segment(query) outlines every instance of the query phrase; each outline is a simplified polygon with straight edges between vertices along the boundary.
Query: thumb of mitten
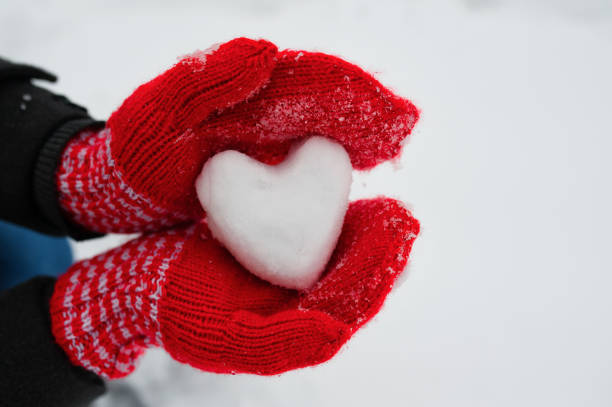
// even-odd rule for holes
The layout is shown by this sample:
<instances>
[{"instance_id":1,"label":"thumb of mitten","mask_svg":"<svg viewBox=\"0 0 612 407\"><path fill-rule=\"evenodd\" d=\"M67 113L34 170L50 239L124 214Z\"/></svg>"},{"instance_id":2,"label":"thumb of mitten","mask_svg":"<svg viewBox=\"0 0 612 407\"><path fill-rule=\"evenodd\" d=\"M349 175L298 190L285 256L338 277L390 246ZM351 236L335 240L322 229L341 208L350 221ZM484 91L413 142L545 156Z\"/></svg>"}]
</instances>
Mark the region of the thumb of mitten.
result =
<instances>
[{"instance_id":1,"label":"thumb of mitten","mask_svg":"<svg viewBox=\"0 0 612 407\"><path fill-rule=\"evenodd\" d=\"M191 186L202 164L201 150L198 146L199 141L194 133L194 128L214 112L230 107L254 94L266 84L275 65L276 46L268 41L238 38L206 51L199 51L183 58L166 72L138 88L109 119L108 124L111 134L111 156L127 182L134 191L150 199L159 207L183 209L190 202L196 202Z\"/></svg>"}]
</instances>

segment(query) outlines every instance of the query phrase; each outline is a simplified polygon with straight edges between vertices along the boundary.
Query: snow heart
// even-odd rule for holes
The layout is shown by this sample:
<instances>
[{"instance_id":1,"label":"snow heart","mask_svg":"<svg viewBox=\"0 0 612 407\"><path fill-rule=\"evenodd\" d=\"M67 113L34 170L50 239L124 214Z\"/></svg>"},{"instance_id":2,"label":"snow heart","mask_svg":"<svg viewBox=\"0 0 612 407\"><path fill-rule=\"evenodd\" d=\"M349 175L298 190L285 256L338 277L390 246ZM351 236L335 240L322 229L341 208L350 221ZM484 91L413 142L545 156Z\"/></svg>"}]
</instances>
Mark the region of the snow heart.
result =
<instances>
[{"instance_id":1,"label":"snow heart","mask_svg":"<svg viewBox=\"0 0 612 407\"><path fill-rule=\"evenodd\" d=\"M320 137L311 137L304 143L295 147L283 162L274 166L264 164L236 151L224 151L207 160L195 184L198 197L207 214L208 225L214 237L222 243L244 267L259 277L279 286L295 289L306 289L318 280L335 247L340 234L348 204L348 198L352 177L352 166L348 155L342 146L326 138Z\"/></svg>"}]
</instances>

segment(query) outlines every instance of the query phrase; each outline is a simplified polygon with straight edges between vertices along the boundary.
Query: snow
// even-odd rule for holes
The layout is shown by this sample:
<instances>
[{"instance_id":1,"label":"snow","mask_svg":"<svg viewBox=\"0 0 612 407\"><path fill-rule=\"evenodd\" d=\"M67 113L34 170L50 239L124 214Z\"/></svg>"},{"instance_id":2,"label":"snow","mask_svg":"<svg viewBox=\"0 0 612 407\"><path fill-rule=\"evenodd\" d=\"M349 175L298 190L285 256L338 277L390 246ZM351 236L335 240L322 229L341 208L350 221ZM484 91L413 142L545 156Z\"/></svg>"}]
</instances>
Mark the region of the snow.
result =
<instances>
[{"instance_id":1,"label":"snow","mask_svg":"<svg viewBox=\"0 0 612 407\"><path fill-rule=\"evenodd\" d=\"M259 277L277 285L293 289L306 289L317 281L329 259L339 237L347 208L352 176L352 168L349 156L341 145L324 137L312 137L294 148L283 162L275 166L266 165L236 151L230 150L215 155L204 166L196 182L196 190L200 201L207 214L208 225L214 237L224 245L244 267Z\"/></svg>"},{"instance_id":2,"label":"snow","mask_svg":"<svg viewBox=\"0 0 612 407\"><path fill-rule=\"evenodd\" d=\"M339 55L375 73L379 80L415 102L423 113L401 158L398 172L388 163L369 173L355 173L350 199L381 194L397 197L410 204L422 227L411 254L410 274L404 284L394 291L376 319L357 333L334 359L322 365L274 377L209 374L175 362L161 350L149 350L134 374L112 386L129 386L145 406L383 406L608 406L612 405L612 327L610 232L612 228L611 139L612 6L608 0L415 0L411 1L317 0L309 2L264 0L163 2L138 0L129 2L35 1L3 0L0 6L0 55L40 65L60 76L60 81L50 87L87 107L96 118L107 118L136 87L173 64L177 56L238 36L269 39L282 48L317 50ZM124 238L116 235L74 244L80 259L122 242ZM111 401L114 393L100 400L97 407L122 405Z\"/></svg>"},{"instance_id":3,"label":"snow","mask_svg":"<svg viewBox=\"0 0 612 407\"><path fill-rule=\"evenodd\" d=\"M193 65L193 71L196 72L203 71L206 66L207 57L217 51L221 44L222 43L216 43L202 51L198 49L191 53L178 57L179 62L184 64Z\"/></svg>"}]
</instances>

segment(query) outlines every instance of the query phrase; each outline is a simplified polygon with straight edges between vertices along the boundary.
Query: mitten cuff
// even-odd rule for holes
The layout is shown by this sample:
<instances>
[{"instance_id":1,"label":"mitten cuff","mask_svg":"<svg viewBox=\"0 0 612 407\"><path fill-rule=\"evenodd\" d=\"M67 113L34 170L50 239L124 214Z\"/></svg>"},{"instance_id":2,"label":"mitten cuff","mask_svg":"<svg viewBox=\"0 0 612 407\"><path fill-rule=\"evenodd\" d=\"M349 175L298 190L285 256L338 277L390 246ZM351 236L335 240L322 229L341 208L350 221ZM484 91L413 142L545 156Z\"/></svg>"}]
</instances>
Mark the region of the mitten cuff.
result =
<instances>
[{"instance_id":1,"label":"mitten cuff","mask_svg":"<svg viewBox=\"0 0 612 407\"><path fill-rule=\"evenodd\" d=\"M59 203L59 196L56 181L56 174L62 155L67 143L81 131L87 128L104 127L104 122L86 118L67 122L57 129L45 143L41 149L37 160L35 164L33 184L34 188L34 198L42 214L59 230L77 240L81 240L101 236L101 234L87 230L67 220L61 211Z\"/></svg>"},{"instance_id":2,"label":"mitten cuff","mask_svg":"<svg viewBox=\"0 0 612 407\"><path fill-rule=\"evenodd\" d=\"M54 337L72 362L106 378L120 378L134 371L138 357L149 347L162 345L160 329L158 304L162 295L168 269L177 267L174 261L180 252L185 237L174 231L169 231L162 234L143 236L93 258L77 263L58 279L50 303L51 324Z\"/></svg>"},{"instance_id":3,"label":"mitten cuff","mask_svg":"<svg viewBox=\"0 0 612 407\"><path fill-rule=\"evenodd\" d=\"M106 128L100 131L85 130L68 142L64 150L59 167L53 181L57 186L59 194L58 201L63 213L73 222L82 226L88 230L104 233L110 232L121 233L130 233L160 230L186 221L187 217L179 213L175 213L153 204L149 198L134 191L125 179L124 175L111 155L110 146L112 134L110 129ZM57 148L55 143L50 148Z\"/></svg>"}]
</instances>

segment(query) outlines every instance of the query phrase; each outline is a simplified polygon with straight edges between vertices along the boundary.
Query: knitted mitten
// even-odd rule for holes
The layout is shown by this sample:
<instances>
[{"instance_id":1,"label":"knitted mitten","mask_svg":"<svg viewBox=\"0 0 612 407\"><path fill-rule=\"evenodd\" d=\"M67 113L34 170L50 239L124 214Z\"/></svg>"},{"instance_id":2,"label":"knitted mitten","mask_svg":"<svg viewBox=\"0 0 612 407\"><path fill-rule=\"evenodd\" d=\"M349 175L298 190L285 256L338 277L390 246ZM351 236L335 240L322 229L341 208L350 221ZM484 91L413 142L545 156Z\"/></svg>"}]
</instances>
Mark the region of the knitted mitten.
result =
<instances>
[{"instance_id":1,"label":"knitted mitten","mask_svg":"<svg viewBox=\"0 0 612 407\"><path fill-rule=\"evenodd\" d=\"M194 182L205 161L216 153L228 149L238 150L267 163L279 162L296 139L314 135L327 136L340 142L347 150L355 168L365 169L398 155L402 141L411 131L419 113L410 102L395 95L370 75L354 65L330 55L288 50L279 52L270 42L238 38L209 51L201 51L184 58L168 71L137 89L110 118L106 129L85 131L67 145L57 175L60 205L71 220L91 230L101 232L134 232L159 230L187 220L201 218L202 211L195 195Z\"/></svg>"},{"instance_id":2,"label":"knitted mitten","mask_svg":"<svg viewBox=\"0 0 612 407\"><path fill-rule=\"evenodd\" d=\"M399 202L380 198L355 202L350 205L339 242L322 279L310 291L298 292L271 285L247 272L210 235L204 224L142 236L95 258L77 263L57 281L50 308L53 334L72 362L107 378L119 378L134 370L136 358L148 347L161 346L175 359L206 371L222 373L252 373L268 375L323 362L332 357L353 333L377 313L396 279L405 267L414 240L419 231L419 224Z\"/></svg>"}]
</instances>

